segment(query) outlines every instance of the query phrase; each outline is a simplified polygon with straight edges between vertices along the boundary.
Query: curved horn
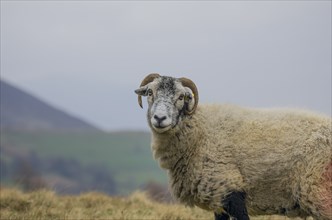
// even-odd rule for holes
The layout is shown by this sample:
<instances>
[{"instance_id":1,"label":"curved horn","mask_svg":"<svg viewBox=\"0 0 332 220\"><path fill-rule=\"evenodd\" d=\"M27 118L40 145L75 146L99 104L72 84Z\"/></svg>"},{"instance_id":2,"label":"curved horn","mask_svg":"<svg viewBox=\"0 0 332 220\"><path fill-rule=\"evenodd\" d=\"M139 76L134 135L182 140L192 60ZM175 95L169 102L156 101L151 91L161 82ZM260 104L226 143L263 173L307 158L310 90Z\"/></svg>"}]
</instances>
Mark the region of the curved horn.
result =
<instances>
[{"instance_id":1,"label":"curved horn","mask_svg":"<svg viewBox=\"0 0 332 220\"><path fill-rule=\"evenodd\" d=\"M140 85L140 87L144 86L151 82L156 78L160 77L160 75L156 73L152 73L148 75L142 80L142 81ZM138 95L138 104L139 104L142 109L143 107L142 103L142 99L141 95Z\"/></svg>"},{"instance_id":2,"label":"curved horn","mask_svg":"<svg viewBox=\"0 0 332 220\"><path fill-rule=\"evenodd\" d=\"M190 111L186 111L186 114L191 115L194 113L197 107L199 99L198 91L196 86L194 82L191 80L187 78L179 78L179 80L182 84L182 85L191 89L193 93L195 102L194 105L193 109Z\"/></svg>"}]
</instances>

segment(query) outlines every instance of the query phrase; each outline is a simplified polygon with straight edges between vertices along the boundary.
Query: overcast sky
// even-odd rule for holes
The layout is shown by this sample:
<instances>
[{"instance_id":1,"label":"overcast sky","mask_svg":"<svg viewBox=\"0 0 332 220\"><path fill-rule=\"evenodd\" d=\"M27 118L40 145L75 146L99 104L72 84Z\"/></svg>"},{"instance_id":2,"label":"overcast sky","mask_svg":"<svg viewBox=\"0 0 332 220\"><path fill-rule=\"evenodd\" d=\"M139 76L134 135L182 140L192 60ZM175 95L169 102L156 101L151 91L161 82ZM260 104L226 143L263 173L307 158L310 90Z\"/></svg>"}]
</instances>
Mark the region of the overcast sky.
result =
<instances>
[{"instance_id":1,"label":"overcast sky","mask_svg":"<svg viewBox=\"0 0 332 220\"><path fill-rule=\"evenodd\" d=\"M286 107L305 108L331 115L331 1L182 1L178 2L172 1L123 1L1 1L1 78L35 95L60 109L82 118L106 130L148 129L145 117L145 110L140 109L134 92L146 74L153 72L179 77L184 76L192 79L197 85L202 103L232 103L245 106L260 107Z\"/></svg>"}]
</instances>

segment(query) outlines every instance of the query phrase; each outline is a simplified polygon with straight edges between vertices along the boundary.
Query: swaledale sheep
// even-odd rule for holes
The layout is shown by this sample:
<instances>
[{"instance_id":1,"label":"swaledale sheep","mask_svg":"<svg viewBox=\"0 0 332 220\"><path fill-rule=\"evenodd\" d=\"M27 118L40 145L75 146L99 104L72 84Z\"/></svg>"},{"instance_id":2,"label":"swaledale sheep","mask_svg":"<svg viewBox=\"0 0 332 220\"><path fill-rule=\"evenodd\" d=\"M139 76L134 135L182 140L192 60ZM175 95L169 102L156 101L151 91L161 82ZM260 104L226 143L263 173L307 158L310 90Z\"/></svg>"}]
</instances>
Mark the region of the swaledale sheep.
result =
<instances>
[{"instance_id":1,"label":"swaledale sheep","mask_svg":"<svg viewBox=\"0 0 332 220\"><path fill-rule=\"evenodd\" d=\"M214 212L216 219L224 219L235 218L239 220L249 219L248 215L277 214L293 217L298 216L303 218L310 216L316 219L332 219L332 175L331 118L300 110L262 109L243 108L231 105L198 105L198 92L194 83L186 78L176 78L150 74L142 82L139 89L135 90L139 104L142 108L142 96L147 96L148 103L147 120L152 132L152 150L155 159L159 161L160 166L168 172L171 192L178 201L190 206L197 206Z\"/></svg>"}]
</instances>

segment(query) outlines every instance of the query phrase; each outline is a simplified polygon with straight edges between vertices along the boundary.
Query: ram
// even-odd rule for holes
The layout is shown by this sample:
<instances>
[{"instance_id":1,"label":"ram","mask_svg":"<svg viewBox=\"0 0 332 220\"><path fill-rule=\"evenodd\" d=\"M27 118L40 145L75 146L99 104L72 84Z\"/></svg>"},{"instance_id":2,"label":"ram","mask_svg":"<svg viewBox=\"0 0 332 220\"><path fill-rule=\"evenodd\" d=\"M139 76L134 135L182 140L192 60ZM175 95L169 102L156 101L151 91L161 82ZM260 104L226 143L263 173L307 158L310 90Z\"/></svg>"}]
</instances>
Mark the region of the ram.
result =
<instances>
[{"instance_id":1,"label":"ram","mask_svg":"<svg viewBox=\"0 0 332 220\"><path fill-rule=\"evenodd\" d=\"M169 77L156 74L150 74L144 78L136 92L139 104L142 108L142 96L147 96L148 103L147 120L152 132L152 142L151 146L154 157L159 163L162 168L167 170L169 178L170 190L175 198L180 202L190 206L196 206L213 211L216 219L224 219L235 218L239 220L250 219L248 215L277 214L293 217L297 216L304 218L310 216L316 219L332 219L332 175L331 118L302 110L276 109L258 109L244 108L231 105L204 105L198 104L199 96L196 86L190 79Z\"/></svg>"}]
</instances>

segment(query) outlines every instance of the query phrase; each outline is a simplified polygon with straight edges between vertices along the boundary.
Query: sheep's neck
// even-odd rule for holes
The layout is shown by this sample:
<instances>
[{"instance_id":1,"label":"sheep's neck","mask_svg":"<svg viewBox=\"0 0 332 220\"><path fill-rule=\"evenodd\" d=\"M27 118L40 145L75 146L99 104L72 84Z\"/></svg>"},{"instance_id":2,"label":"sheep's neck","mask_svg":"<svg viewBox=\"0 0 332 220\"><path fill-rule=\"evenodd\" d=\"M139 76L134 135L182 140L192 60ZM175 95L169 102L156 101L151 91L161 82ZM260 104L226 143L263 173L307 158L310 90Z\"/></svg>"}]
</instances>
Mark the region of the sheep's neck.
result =
<instances>
[{"instance_id":1,"label":"sheep's neck","mask_svg":"<svg viewBox=\"0 0 332 220\"><path fill-rule=\"evenodd\" d=\"M169 182L172 193L174 197L185 203L189 205L194 205L194 199L189 187L184 187L193 183L190 181L196 181L189 177L196 176L200 176L199 173L192 173L200 171L192 167L198 164L192 162L197 157L200 144L197 142L203 139L199 131L196 130L194 135L191 127L179 129L179 132L174 132L171 134L153 134L152 143L152 149L154 154L154 158L159 161L160 166L168 171L169 177Z\"/></svg>"},{"instance_id":2,"label":"sheep's neck","mask_svg":"<svg viewBox=\"0 0 332 220\"><path fill-rule=\"evenodd\" d=\"M192 136L187 134L191 132L191 128L187 126L186 128L182 128L175 132L171 132L166 134L153 133L152 144L152 149L155 159L158 160L161 167L170 171L171 172L176 171L177 168L187 166L189 161L196 150L198 144L193 139L189 137Z\"/></svg>"}]
</instances>

